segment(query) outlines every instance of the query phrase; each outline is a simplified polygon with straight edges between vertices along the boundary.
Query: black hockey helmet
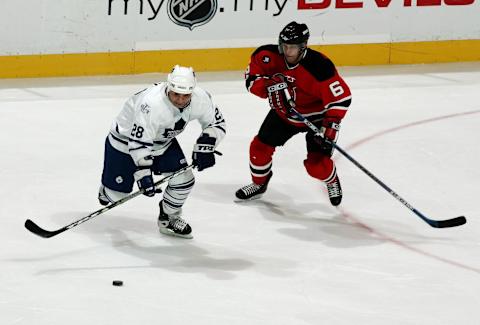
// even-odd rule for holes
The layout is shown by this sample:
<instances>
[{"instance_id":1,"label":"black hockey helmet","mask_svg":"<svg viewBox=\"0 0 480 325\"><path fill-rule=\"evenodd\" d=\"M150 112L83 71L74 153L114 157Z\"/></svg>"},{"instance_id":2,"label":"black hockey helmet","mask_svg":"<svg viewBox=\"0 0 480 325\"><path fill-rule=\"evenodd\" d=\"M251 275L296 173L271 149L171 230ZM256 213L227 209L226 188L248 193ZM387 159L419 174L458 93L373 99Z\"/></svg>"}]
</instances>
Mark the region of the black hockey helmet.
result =
<instances>
[{"instance_id":1,"label":"black hockey helmet","mask_svg":"<svg viewBox=\"0 0 480 325\"><path fill-rule=\"evenodd\" d=\"M300 24L294 21L292 21L283 28L279 35L279 41L278 41L280 53L283 53L282 44L298 44L303 52L304 48L305 49L310 35L309 30L306 24Z\"/></svg>"}]
</instances>

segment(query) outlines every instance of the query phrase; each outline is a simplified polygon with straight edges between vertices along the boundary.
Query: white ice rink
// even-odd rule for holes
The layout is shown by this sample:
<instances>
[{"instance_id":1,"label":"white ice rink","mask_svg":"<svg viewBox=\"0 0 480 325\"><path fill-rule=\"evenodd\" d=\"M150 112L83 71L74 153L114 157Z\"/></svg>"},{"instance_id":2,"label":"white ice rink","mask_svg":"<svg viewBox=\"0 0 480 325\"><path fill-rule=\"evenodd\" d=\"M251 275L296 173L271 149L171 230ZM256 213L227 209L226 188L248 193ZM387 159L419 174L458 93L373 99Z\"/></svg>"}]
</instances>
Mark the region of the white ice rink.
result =
<instances>
[{"instance_id":1,"label":"white ice rink","mask_svg":"<svg viewBox=\"0 0 480 325\"><path fill-rule=\"evenodd\" d=\"M9 80L0 80L0 199L0 325L110 324L282 325L325 324L480 324L480 62L442 65L354 68L339 69L353 91L353 103L343 123L338 144L416 208L434 220L466 215L468 224L457 228L434 230L338 153L334 155L345 195L340 209L331 208L323 186L307 175L302 165L306 152L303 135L295 137L274 155L274 176L263 199L242 205L232 202L235 190L249 182L248 147L267 111L267 103L245 92L242 72L199 73L199 84L212 93L227 119L227 136L218 149L224 153L214 168L196 174L197 183L184 208L184 216L194 229L193 241L159 235L156 224L158 198L139 197L55 237L46 240L29 233L23 225L28 217L50 231L62 227L100 208L96 198L102 166L104 140L111 122L127 97L152 83L163 80L165 75ZM200 128L195 122L179 138L188 159ZM124 287L112 287L112 280L124 280Z\"/></svg>"}]
</instances>

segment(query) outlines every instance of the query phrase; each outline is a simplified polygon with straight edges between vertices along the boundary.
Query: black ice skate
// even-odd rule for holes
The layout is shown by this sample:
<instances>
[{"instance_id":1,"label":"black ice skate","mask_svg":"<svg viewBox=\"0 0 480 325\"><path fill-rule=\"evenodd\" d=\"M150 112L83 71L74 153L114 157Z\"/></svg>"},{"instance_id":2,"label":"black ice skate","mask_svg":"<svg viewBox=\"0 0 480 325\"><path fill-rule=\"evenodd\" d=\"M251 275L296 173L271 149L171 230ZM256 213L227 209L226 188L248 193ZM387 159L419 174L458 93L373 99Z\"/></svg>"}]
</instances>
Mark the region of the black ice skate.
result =
<instances>
[{"instance_id":1,"label":"black ice skate","mask_svg":"<svg viewBox=\"0 0 480 325\"><path fill-rule=\"evenodd\" d=\"M179 216L164 214L162 200L159 205L160 207L160 213L158 219L158 223L159 231L164 234L189 239L194 238L191 234L192 230L189 224L185 221Z\"/></svg>"},{"instance_id":2,"label":"black ice skate","mask_svg":"<svg viewBox=\"0 0 480 325\"><path fill-rule=\"evenodd\" d=\"M326 184L329 197L330 201L333 206L337 206L341 203L342 197L342 191L340 183L338 176L335 176L334 180L329 183Z\"/></svg>"},{"instance_id":3,"label":"black ice skate","mask_svg":"<svg viewBox=\"0 0 480 325\"><path fill-rule=\"evenodd\" d=\"M264 184L260 184L252 183L243 187L236 191L235 195L237 199L236 202L247 201L257 199L263 196L267 189L272 173L270 172L265 183Z\"/></svg>"}]
</instances>

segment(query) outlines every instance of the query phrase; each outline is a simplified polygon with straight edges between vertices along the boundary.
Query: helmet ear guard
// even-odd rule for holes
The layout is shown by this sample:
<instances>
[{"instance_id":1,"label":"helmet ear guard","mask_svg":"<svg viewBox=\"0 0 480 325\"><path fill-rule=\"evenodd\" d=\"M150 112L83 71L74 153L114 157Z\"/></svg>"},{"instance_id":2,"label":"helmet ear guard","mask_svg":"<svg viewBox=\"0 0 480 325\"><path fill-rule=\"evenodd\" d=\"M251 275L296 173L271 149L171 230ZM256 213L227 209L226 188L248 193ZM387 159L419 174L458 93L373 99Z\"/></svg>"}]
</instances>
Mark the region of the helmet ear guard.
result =
<instances>
[{"instance_id":1,"label":"helmet ear guard","mask_svg":"<svg viewBox=\"0 0 480 325\"><path fill-rule=\"evenodd\" d=\"M175 65L171 73L167 77L167 91L172 91L176 93L183 94L191 94L196 86L196 79L194 71L192 67L186 67Z\"/></svg>"}]
</instances>

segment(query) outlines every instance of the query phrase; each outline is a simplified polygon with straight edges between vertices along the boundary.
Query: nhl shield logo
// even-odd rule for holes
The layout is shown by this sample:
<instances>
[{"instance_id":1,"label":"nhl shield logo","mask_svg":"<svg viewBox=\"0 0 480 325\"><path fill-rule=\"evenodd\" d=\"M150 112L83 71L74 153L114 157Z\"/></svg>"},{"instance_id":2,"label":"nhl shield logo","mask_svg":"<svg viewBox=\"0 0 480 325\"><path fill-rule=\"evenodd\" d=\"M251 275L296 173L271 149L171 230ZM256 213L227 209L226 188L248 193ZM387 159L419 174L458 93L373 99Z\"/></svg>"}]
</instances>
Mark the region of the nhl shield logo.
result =
<instances>
[{"instance_id":1,"label":"nhl shield logo","mask_svg":"<svg viewBox=\"0 0 480 325\"><path fill-rule=\"evenodd\" d=\"M211 20L215 14L217 9L217 0L169 0L167 10L170 19L178 25L188 27L191 31L194 28L205 24Z\"/></svg>"}]
</instances>

